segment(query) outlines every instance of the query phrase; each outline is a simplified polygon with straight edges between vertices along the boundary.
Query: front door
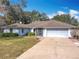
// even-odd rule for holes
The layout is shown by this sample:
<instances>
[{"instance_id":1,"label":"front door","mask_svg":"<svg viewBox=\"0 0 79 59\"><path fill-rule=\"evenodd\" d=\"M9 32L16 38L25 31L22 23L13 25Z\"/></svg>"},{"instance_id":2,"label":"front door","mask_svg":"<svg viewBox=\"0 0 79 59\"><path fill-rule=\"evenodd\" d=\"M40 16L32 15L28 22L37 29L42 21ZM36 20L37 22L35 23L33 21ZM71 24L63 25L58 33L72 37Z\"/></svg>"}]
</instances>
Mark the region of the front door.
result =
<instances>
[{"instance_id":1,"label":"front door","mask_svg":"<svg viewBox=\"0 0 79 59\"><path fill-rule=\"evenodd\" d=\"M36 36L43 36L43 29L42 28L39 28L35 29Z\"/></svg>"}]
</instances>

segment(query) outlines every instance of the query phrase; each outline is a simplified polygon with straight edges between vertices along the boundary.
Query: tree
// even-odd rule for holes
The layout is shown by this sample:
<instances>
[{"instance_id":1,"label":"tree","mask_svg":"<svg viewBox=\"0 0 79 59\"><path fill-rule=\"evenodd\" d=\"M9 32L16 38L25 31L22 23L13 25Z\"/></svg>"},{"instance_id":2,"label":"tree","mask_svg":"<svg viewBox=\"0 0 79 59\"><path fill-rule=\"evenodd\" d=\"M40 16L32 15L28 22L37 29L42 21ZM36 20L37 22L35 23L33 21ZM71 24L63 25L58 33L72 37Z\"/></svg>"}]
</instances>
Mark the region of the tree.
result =
<instances>
[{"instance_id":1,"label":"tree","mask_svg":"<svg viewBox=\"0 0 79 59\"><path fill-rule=\"evenodd\" d=\"M19 1L15 4L11 4L11 1L10 3L11 0L0 0L1 5L4 5L6 10L5 15L7 24L10 24L22 21L22 15L24 12L23 13L23 8L26 7L26 0L17 0Z\"/></svg>"},{"instance_id":2,"label":"tree","mask_svg":"<svg viewBox=\"0 0 79 59\"><path fill-rule=\"evenodd\" d=\"M69 14L65 14L61 15L54 16L54 18L52 18L52 19L64 22L70 24L77 26L78 24L77 18L76 20L73 16L72 18Z\"/></svg>"},{"instance_id":3,"label":"tree","mask_svg":"<svg viewBox=\"0 0 79 59\"><path fill-rule=\"evenodd\" d=\"M49 18L45 13L41 13L40 21L44 21L49 20Z\"/></svg>"},{"instance_id":4,"label":"tree","mask_svg":"<svg viewBox=\"0 0 79 59\"><path fill-rule=\"evenodd\" d=\"M41 13L35 10L32 11L30 16L31 16L32 21L43 21L48 20L48 16L44 13Z\"/></svg>"},{"instance_id":5,"label":"tree","mask_svg":"<svg viewBox=\"0 0 79 59\"><path fill-rule=\"evenodd\" d=\"M12 7L10 7L9 12L7 12L6 16L6 20L7 24L10 24L15 23L19 21L19 15L17 11L16 13L16 10Z\"/></svg>"}]
</instances>

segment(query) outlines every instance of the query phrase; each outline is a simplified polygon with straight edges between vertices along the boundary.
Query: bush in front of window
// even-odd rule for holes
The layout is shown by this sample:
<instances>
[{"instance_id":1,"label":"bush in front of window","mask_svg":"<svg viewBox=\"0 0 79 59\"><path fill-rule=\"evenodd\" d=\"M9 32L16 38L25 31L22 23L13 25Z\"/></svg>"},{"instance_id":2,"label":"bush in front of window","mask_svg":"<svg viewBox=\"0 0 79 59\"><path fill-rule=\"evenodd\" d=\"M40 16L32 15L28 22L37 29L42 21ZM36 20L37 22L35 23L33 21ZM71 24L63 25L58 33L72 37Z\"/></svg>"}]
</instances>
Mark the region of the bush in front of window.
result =
<instances>
[{"instance_id":1,"label":"bush in front of window","mask_svg":"<svg viewBox=\"0 0 79 59\"><path fill-rule=\"evenodd\" d=\"M28 36L35 36L35 33L34 32L30 32L29 31Z\"/></svg>"}]
</instances>

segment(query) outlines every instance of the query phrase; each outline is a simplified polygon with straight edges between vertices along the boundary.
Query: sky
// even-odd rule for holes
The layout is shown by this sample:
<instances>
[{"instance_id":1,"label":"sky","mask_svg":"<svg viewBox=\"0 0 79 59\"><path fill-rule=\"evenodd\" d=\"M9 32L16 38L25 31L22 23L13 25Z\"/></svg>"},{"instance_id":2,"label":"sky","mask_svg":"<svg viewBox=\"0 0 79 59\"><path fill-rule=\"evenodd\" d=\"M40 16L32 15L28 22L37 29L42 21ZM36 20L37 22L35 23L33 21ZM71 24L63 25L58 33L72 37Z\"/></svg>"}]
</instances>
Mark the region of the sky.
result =
<instances>
[{"instance_id":1,"label":"sky","mask_svg":"<svg viewBox=\"0 0 79 59\"><path fill-rule=\"evenodd\" d=\"M51 13L59 11L59 10L67 12L68 10L65 9L70 9L79 10L79 0L27 0L27 10L33 10L33 9L37 10L41 12L44 12L48 14L52 14Z\"/></svg>"},{"instance_id":2,"label":"sky","mask_svg":"<svg viewBox=\"0 0 79 59\"><path fill-rule=\"evenodd\" d=\"M27 0L27 8L24 10L32 11L33 10L37 10L37 11L46 13L50 18L58 14L61 15L61 14L65 14L70 13L72 17L73 16L76 16L74 17L78 19L79 17L79 0Z\"/></svg>"}]
</instances>

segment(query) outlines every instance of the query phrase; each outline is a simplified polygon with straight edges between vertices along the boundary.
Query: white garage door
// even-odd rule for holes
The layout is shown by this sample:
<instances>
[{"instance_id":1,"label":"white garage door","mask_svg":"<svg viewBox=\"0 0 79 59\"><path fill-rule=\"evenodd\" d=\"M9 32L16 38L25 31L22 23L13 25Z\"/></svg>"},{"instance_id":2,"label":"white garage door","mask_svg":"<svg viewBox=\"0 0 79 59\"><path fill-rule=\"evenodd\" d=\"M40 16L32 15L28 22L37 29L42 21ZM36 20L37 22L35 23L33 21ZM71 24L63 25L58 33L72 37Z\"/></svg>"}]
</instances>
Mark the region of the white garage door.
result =
<instances>
[{"instance_id":1,"label":"white garage door","mask_svg":"<svg viewBox=\"0 0 79 59\"><path fill-rule=\"evenodd\" d=\"M47 32L47 37L68 37L68 30L58 30L48 29Z\"/></svg>"}]
</instances>

